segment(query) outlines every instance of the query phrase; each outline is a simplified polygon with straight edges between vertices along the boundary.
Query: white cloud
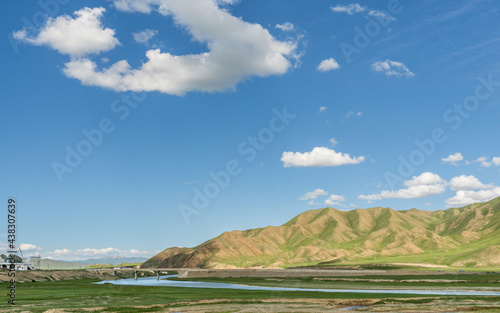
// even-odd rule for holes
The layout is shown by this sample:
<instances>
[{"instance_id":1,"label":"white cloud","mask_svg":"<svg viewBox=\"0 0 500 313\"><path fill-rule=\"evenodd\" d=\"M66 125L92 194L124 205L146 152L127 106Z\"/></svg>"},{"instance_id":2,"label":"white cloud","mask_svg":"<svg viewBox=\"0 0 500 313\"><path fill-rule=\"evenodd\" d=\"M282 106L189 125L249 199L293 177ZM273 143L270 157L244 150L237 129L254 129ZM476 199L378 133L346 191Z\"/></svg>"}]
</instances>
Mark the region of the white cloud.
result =
<instances>
[{"instance_id":1,"label":"white cloud","mask_svg":"<svg viewBox=\"0 0 500 313\"><path fill-rule=\"evenodd\" d=\"M326 199L324 203L327 205L341 205L340 201L341 202L345 202L346 201L344 197L345 196L337 195L331 194L328 199Z\"/></svg>"},{"instance_id":2,"label":"white cloud","mask_svg":"<svg viewBox=\"0 0 500 313\"><path fill-rule=\"evenodd\" d=\"M443 158L440 160L446 163L449 163L456 166L458 165L457 162L461 161L464 159L462 155L463 154L456 152L458 153L456 153L445 158Z\"/></svg>"},{"instance_id":3,"label":"white cloud","mask_svg":"<svg viewBox=\"0 0 500 313\"><path fill-rule=\"evenodd\" d=\"M491 167L492 163L487 161L489 159L486 157L479 157L479 158L474 161L474 162L479 163L480 163L481 168L482 167L487 167L485 168Z\"/></svg>"},{"instance_id":4,"label":"white cloud","mask_svg":"<svg viewBox=\"0 0 500 313\"><path fill-rule=\"evenodd\" d=\"M311 205L321 205L321 203L319 203L313 200L311 200L311 202L310 200L308 204Z\"/></svg>"},{"instance_id":5,"label":"white cloud","mask_svg":"<svg viewBox=\"0 0 500 313\"><path fill-rule=\"evenodd\" d=\"M147 44L151 38L152 39L156 34L157 36L158 32L157 30L146 29L146 30L132 34L135 41L139 43Z\"/></svg>"},{"instance_id":6,"label":"white cloud","mask_svg":"<svg viewBox=\"0 0 500 313\"><path fill-rule=\"evenodd\" d=\"M127 12L151 13L152 9L151 5L156 4L157 6L159 1L151 0L114 0L113 3L115 7L119 10Z\"/></svg>"},{"instance_id":7,"label":"white cloud","mask_svg":"<svg viewBox=\"0 0 500 313\"><path fill-rule=\"evenodd\" d=\"M376 17L381 19L385 21L396 21L396 18L395 18L389 14L386 13L381 11L376 10L372 10L367 14L370 16Z\"/></svg>"},{"instance_id":8,"label":"white cloud","mask_svg":"<svg viewBox=\"0 0 500 313\"><path fill-rule=\"evenodd\" d=\"M95 8L87 8L74 12L75 18L65 15L60 16L56 18L49 18L46 23L34 37L29 35L25 29L14 33L15 38L34 45L46 45L64 54L68 54L73 57L81 57L90 54L96 54L113 49L117 45L121 43L114 37L115 31L109 28L103 28L100 20L105 10L103 7Z\"/></svg>"},{"instance_id":9,"label":"white cloud","mask_svg":"<svg viewBox=\"0 0 500 313\"><path fill-rule=\"evenodd\" d=\"M358 4L359 3L353 3L355 4L343 5L338 4L334 7L330 7L333 12L340 13L346 13L350 15L353 15L354 13L365 12L367 9L367 7L364 7Z\"/></svg>"},{"instance_id":10,"label":"white cloud","mask_svg":"<svg viewBox=\"0 0 500 313\"><path fill-rule=\"evenodd\" d=\"M493 157L492 159L492 163L496 166L500 166L500 157Z\"/></svg>"},{"instance_id":11,"label":"white cloud","mask_svg":"<svg viewBox=\"0 0 500 313\"><path fill-rule=\"evenodd\" d=\"M345 116L345 117L350 118L352 116L360 117L363 116L363 112L359 112L349 111Z\"/></svg>"},{"instance_id":12,"label":"white cloud","mask_svg":"<svg viewBox=\"0 0 500 313\"><path fill-rule=\"evenodd\" d=\"M281 30L285 32L292 31L296 28L295 27L292 23L288 22L287 22L283 24L278 24L274 27Z\"/></svg>"},{"instance_id":13,"label":"white cloud","mask_svg":"<svg viewBox=\"0 0 500 313\"><path fill-rule=\"evenodd\" d=\"M425 172L418 176L414 176L411 180L407 181L404 182L404 185L408 187L426 185L434 185L446 183L439 175L429 172Z\"/></svg>"},{"instance_id":14,"label":"white cloud","mask_svg":"<svg viewBox=\"0 0 500 313\"><path fill-rule=\"evenodd\" d=\"M109 247L111 248L97 249L90 248L78 250L61 249L50 252L44 253L42 257L59 260L74 261L98 258L115 257L119 256L126 257L150 257L160 252L158 251L140 251L135 249L127 250L122 250Z\"/></svg>"},{"instance_id":15,"label":"white cloud","mask_svg":"<svg viewBox=\"0 0 500 313\"><path fill-rule=\"evenodd\" d=\"M361 112L357 112L357 113L353 111L349 111L345 116L346 118L350 118L352 116L360 117L364 114Z\"/></svg>"},{"instance_id":16,"label":"white cloud","mask_svg":"<svg viewBox=\"0 0 500 313\"><path fill-rule=\"evenodd\" d=\"M298 199L301 200L309 200L316 199L320 196L328 195L328 192L318 188L311 192L307 192L305 195Z\"/></svg>"},{"instance_id":17,"label":"white cloud","mask_svg":"<svg viewBox=\"0 0 500 313\"><path fill-rule=\"evenodd\" d=\"M24 257L28 257L32 255L36 255L40 254L41 248L33 244L27 243L22 243L17 247L20 247L20 251L21 250ZM6 254L8 250L11 250L9 245L6 241L5 243L1 242L0 245L0 253L5 254Z\"/></svg>"},{"instance_id":18,"label":"white cloud","mask_svg":"<svg viewBox=\"0 0 500 313\"><path fill-rule=\"evenodd\" d=\"M495 187L492 184L486 185L479 181L479 179L474 176L470 176L462 175L452 178L449 183L450 189L455 191L462 190L490 189Z\"/></svg>"},{"instance_id":19,"label":"white cloud","mask_svg":"<svg viewBox=\"0 0 500 313\"><path fill-rule=\"evenodd\" d=\"M19 245L19 246L23 252L24 253L30 254L31 253L36 253L42 250L41 248L33 244L25 243L23 243Z\"/></svg>"},{"instance_id":20,"label":"white cloud","mask_svg":"<svg viewBox=\"0 0 500 313\"><path fill-rule=\"evenodd\" d=\"M320 106L319 112L323 112L327 110L327 107L323 106L321 108Z\"/></svg>"},{"instance_id":21,"label":"white cloud","mask_svg":"<svg viewBox=\"0 0 500 313\"><path fill-rule=\"evenodd\" d=\"M395 61L389 60L385 60L387 61L380 62L376 62L372 64L372 70L376 72L382 72L386 74L388 76L403 77L407 77L407 78L415 76L415 74L410 71L403 63Z\"/></svg>"},{"instance_id":22,"label":"white cloud","mask_svg":"<svg viewBox=\"0 0 500 313\"><path fill-rule=\"evenodd\" d=\"M500 157L493 157L490 162L488 157L479 157L473 162L478 163L480 163L480 166L483 167L489 168L490 167L493 165L498 166L500 166Z\"/></svg>"},{"instance_id":23,"label":"white cloud","mask_svg":"<svg viewBox=\"0 0 500 313\"><path fill-rule=\"evenodd\" d=\"M283 152L281 160L284 167L316 167L337 166L349 164L358 164L364 161L365 157L364 156L356 157L352 157L348 154L344 154L324 147L316 147L310 152L301 153L299 152Z\"/></svg>"},{"instance_id":24,"label":"white cloud","mask_svg":"<svg viewBox=\"0 0 500 313\"><path fill-rule=\"evenodd\" d=\"M333 147L335 147L338 143L338 141L334 138L332 138L329 140Z\"/></svg>"},{"instance_id":25,"label":"white cloud","mask_svg":"<svg viewBox=\"0 0 500 313\"><path fill-rule=\"evenodd\" d=\"M431 196L443 193L446 188L446 181L442 179L439 175L430 172L426 172L418 176L414 176L411 180L405 181L404 185L409 188L393 191L385 190L380 192L379 194L365 195L360 195L358 198L362 200L369 200L367 201L379 200L387 198L412 199Z\"/></svg>"},{"instance_id":26,"label":"white cloud","mask_svg":"<svg viewBox=\"0 0 500 313\"><path fill-rule=\"evenodd\" d=\"M323 60L319 65L318 64L317 70L323 72L340 69L340 67L336 60L332 58L331 58Z\"/></svg>"},{"instance_id":27,"label":"white cloud","mask_svg":"<svg viewBox=\"0 0 500 313\"><path fill-rule=\"evenodd\" d=\"M500 187L496 187L491 189L474 191L475 190L459 190L454 197L447 199L446 202L448 207L459 207L468 205L473 203L482 202L488 201L500 196Z\"/></svg>"},{"instance_id":28,"label":"white cloud","mask_svg":"<svg viewBox=\"0 0 500 313\"><path fill-rule=\"evenodd\" d=\"M101 87L119 91L157 91L168 94L181 95L191 91L218 92L233 88L240 82L254 76L261 77L284 74L292 67L292 61L300 62L300 53L296 52L299 39L284 41L277 40L261 25L247 22L230 14L227 10L219 8L214 0L116 0L113 5L120 10L134 12L151 13L154 9L165 16L170 15L177 25L187 30L195 41L206 44L208 51L197 54L173 55L155 48L146 52L147 60L137 68L132 68L126 59L119 61L106 68L99 68L95 62L88 57L73 59L65 64L63 71L67 77L80 80L84 85ZM114 47L119 42L113 37L114 31L110 29L102 29L98 19L105 10L99 8L82 11L94 22L89 25L83 24L78 30L84 34L96 33L85 40L71 38L73 32L65 31L59 34L58 49L76 56L108 50ZM78 49L60 48L65 47L64 43L78 41ZM46 42L35 38L35 42ZM93 40L100 44L91 45ZM229 4L234 1L222 1ZM66 22L69 17L62 17Z\"/></svg>"}]
</instances>

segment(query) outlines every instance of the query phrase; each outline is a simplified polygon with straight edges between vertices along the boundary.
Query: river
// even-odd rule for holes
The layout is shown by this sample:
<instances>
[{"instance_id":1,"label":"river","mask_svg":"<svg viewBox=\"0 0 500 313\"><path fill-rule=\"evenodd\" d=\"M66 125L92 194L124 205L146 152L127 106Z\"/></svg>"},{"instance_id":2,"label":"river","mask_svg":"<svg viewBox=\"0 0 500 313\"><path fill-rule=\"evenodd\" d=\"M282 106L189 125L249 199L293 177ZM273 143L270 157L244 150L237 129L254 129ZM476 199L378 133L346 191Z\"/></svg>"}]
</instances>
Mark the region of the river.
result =
<instances>
[{"instance_id":1,"label":"river","mask_svg":"<svg viewBox=\"0 0 500 313\"><path fill-rule=\"evenodd\" d=\"M184 288L211 288L228 289L251 290L284 291L303 291L322 292L345 293L394 294L430 295L470 296L500 296L500 293L496 292L474 291L452 290L406 290L376 289L315 289L293 288L271 287L252 286L224 283L199 282L193 281L180 281L166 280L163 278L173 277L177 277L177 275L168 275L166 276L160 276L160 280L157 280L156 276L140 278L136 280L134 278L113 280L97 282L95 284L104 284L108 283L116 285L147 286L183 287Z\"/></svg>"}]
</instances>

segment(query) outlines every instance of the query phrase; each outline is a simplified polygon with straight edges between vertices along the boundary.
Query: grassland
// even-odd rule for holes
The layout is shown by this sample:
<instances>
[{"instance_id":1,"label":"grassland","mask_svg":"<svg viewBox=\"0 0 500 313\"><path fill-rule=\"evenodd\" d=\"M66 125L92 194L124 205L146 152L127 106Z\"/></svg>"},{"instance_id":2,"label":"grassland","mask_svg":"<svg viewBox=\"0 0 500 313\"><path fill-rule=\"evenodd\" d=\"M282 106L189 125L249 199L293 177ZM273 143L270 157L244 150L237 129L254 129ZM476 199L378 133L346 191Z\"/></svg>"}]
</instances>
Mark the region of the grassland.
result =
<instances>
[{"instance_id":1,"label":"grassland","mask_svg":"<svg viewBox=\"0 0 500 313\"><path fill-rule=\"evenodd\" d=\"M450 289L484 290L488 289L500 292L500 273L488 273L483 273L472 274L458 273L449 273L437 276L435 275L400 275L402 276L388 275L355 276L307 277L262 278L258 277L206 278L169 278L170 280L185 281L197 281L221 283L228 283L259 286L274 287L307 288L334 289L427 289L445 290Z\"/></svg>"},{"instance_id":2,"label":"grassland","mask_svg":"<svg viewBox=\"0 0 500 313\"><path fill-rule=\"evenodd\" d=\"M481 312L500 312L500 297L432 296L424 296L388 294L324 293L320 292L282 291L257 291L222 289L185 288L163 287L100 285L92 284L97 279L81 279L55 281L18 283L17 288L17 305L14 307L7 305L7 298L0 302L0 312L28 312L39 313L54 309L50 312L125 312L240 312L246 310L252 312L343 312L338 310L350 306L368 306L370 312L402 312L403 308L405 312L432 312L461 310L465 309ZM371 288L375 286L387 288L433 288L446 289L452 287L466 287L470 289L478 289L492 286L500 282L500 274L476 275L444 274L437 283L434 275L413 277L405 276L374 276L361 281L347 281L346 277L298 278L279 279L269 278L193 279L197 281L225 282L252 285L303 288ZM0 287L6 290L8 284L2 283ZM368 308L360 308L351 312L368 310ZM407 281L414 279L418 281Z\"/></svg>"}]
</instances>

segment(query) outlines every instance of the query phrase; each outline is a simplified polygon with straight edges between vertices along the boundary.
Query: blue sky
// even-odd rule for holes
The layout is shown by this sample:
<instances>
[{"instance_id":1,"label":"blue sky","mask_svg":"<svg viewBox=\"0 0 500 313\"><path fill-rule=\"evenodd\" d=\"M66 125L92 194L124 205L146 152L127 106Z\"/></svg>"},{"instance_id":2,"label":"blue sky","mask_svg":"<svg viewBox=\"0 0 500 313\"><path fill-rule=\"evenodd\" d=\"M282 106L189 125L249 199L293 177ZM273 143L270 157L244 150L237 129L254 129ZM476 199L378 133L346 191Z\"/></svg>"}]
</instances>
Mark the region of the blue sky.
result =
<instances>
[{"instance_id":1,"label":"blue sky","mask_svg":"<svg viewBox=\"0 0 500 313\"><path fill-rule=\"evenodd\" d=\"M303 211L331 206L343 210L381 206L402 210L414 208L437 210L485 201L500 195L500 153L498 146L500 87L500 31L498 24L499 4L493 1L326 1L136 0L94 1L44 0L26 3L1 2L2 60L0 106L0 196L5 202L13 195L19 203L18 238L27 254L70 260L116 255L149 256L170 246L194 246L225 231L282 224ZM3 246L7 238L5 231L0 231Z\"/></svg>"}]
</instances>

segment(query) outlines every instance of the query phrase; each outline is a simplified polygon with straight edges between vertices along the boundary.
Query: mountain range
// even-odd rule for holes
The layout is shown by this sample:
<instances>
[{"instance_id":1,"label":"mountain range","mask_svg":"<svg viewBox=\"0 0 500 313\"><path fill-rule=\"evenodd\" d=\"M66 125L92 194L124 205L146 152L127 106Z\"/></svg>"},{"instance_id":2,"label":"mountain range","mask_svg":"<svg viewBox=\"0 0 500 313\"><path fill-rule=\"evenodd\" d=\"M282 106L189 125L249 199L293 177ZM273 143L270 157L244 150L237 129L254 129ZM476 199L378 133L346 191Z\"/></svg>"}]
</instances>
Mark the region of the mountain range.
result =
<instances>
[{"instance_id":1,"label":"mountain range","mask_svg":"<svg viewBox=\"0 0 500 313\"><path fill-rule=\"evenodd\" d=\"M492 268L500 266L500 197L487 202L472 204L464 207L435 211L427 211L415 209L401 211L379 207L346 211L330 208L307 211L298 215L282 226L270 226L242 231L237 230L224 233L193 248L172 247L165 250L143 263L141 267L216 268L255 268L299 266L323 264L413 263L444 266L467 267L485 267Z\"/></svg>"}]
</instances>

